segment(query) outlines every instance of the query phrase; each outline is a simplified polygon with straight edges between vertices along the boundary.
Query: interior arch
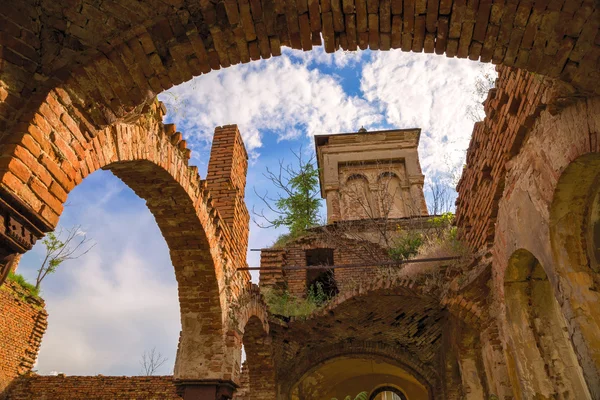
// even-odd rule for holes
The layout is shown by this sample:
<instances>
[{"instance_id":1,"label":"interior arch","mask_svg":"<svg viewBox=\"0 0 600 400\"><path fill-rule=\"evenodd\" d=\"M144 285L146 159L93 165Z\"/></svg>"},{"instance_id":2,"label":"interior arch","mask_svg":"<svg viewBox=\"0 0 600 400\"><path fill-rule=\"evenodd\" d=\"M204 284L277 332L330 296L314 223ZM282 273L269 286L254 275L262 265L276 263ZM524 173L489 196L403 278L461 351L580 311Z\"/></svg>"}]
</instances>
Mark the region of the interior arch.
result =
<instances>
[{"instance_id":1,"label":"interior arch","mask_svg":"<svg viewBox=\"0 0 600 400\"><path fill-rule=\"evenodd\" d=\"M524 399L541 397L550 398L559 394L579 399L592 399L583 378L583 374L566 331L566 323L554 295L554 290L542 266L534 255L525 249L519 249L510 257L504 280L504 293L506 304L507 328L509 332L509 364L517 366L511 378L517 397Z\"/></svg>"},{"instance_id":2,"label":"interior arch","mask_svg":"<svg viewBox=\"0 0 600 400\"><path fill-rule=\"evenodd\" d=\"M272 356L271 339L262 322L257 316L251 316L246 325L243 336L243 340L246 356L245 366L248 382L248 391L245 398L251 400L276 399L275 370L274 362Z\"/></svg>"},{"instance_id":3,"label":"interior arch","mask_svg":"<svg viewBox=\"0 0 600 400\"><path fill-rule=\"evenodd\" d=\"M305 374L294 386L292 390L291 399L326 400L333 398L343 399L348 395L354 397L359 393L365 391L370 395L370 399L377 398L378 390L393 387L395 391L401 390L410 400L429 400L431 395L427 387L398 361L390 357L366 354L355 354L337 357L325 361L317 365Z\"/></svg>"},{"instance_id":4,"label":"interior arch","mask_svg":"<svg viewBox=\"0 0 600 400\"><path fill-rule=\"evenodd\" d=\"M44 216L49 223L55 226L62 211L62 204L73 187L99 168L111 171L145 201L157 224L168 246L178 285L182 330L180 336L174 373L175 379L221 379L230 368L231 358L224 348L224 322L227 317L226 306L227 294L221 290L228 271L220 247L211 244L217 237L214 224L219 218L209 213L210 206L203 193L204 187L195 168L188 167L186 152L173 144L160 119L156 119L158 103L154 103L154 112L132 124L117 124L96 133L90 147L65 149L63 158L56 161L62 163L62 172L51 168L50 173L54 179L49 187L20 186L20 196L30 190L36 190L48 199L48 203L43 206L33 201L29 206ZM213 360L219 360L220 372L210 366ZM52 165L42 159L41 165L31 165L39 172L42 165ZM30 180L28 185L34 185L43 175ZM57 134L54 140L62 146L60 139Z\"/></svg>"},{"instance_id":5,"label":"interior arch","mask_svg":"<svg viewBox=\"0 0 600 400\"><path fill-rule=\"evenodd\" d=\"M577 158L568 165L559 178L550 209L550 235L553 257L561 284L569 294L565 296L563 308L570 323L569 328L580 333L574 335L573 342L590 388L595 396L600 395L600 340L597 333L600 329L600 311L597 306L600 299L598 289L600 285L600 266L598 262L598 251L600 243L599 207L600 195L600 153L588 153Z\"/></svg>"}]
</instances>

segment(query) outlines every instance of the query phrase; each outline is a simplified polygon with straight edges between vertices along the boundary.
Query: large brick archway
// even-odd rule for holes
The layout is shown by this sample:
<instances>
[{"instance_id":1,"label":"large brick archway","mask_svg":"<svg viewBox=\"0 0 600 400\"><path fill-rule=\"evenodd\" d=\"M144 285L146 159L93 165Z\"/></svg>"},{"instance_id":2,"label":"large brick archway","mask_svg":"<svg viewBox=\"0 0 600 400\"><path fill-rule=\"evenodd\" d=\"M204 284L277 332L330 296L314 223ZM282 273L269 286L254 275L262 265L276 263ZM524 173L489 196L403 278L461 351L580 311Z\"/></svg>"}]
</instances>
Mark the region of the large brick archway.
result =
<instances>
[{"instance_id":1,"label":"large brick archway","mask_svg":"<svg viewBox=\"0 0 600 400\"><path fill-rule=\"evenodd\" d=\"M278 398L287 399L301 379L325 362L341 357L351 357L358 359L377 357L383 361L387 360L408 372L425 387L431 396L442 396L444 389L438 373L440 366L439 356L445 333L443 327L448 317L439 300L427 293L427 288L415 278L380 278L338 295L329 305L305 319L294 319L282 324L271 323L271 335L273 339L274 357L277 367Z\"/></svg>"},{"instance_id":2,"label":"large brick archway","mask_svg":"<svg viewBox=\"0 0 600 400\"><path fill-rule=\"evenodd\" d=\"M156 101L147 106L139 119L130 123L116 123L102 130L93 132L89 142L83 140L83 133L74 125L58 130L46 126L61 120L66 121L66 114L58 105L39 114L22 141L10 145L15 155L5 159L2 183L4 216L28 224L30 238L55 227L69 192L88 175L99 169L110 170L143 199L154 217L168 246L178 285L182 326L174 374L175 380L189 385L202 384L206 381L219 384L233 381L234 349L227 346L230 310L235 298L250 281L247 273L235 273L239 262L245 263L239 253L246 250L233 243L231 230L214 205L215 198L209 190L211 183L200 179L197 168L188 166L189 152L174 125L163 125L164 106ZM4 231L15 245L23 247L26 241L15 231ZM218 128L222 135L239 134L235 127ZM5 252L14 251L11 244L3 243Z\"/></svg>"},{"instance_id":3,"label":"large brick archway","mask_svg":"<svg viewBox=\"0 0 600 400\"><path fill-rule=\"evenodd\" d=\"M426 388L430 398L436 398L443 395L442 381L436 370L421 362L417 357L407 353L405 349L385 343L374 341L355 341L351 342L342 342L324 345L305 351L302 357L298 357L299 361L288 370L279 371L281 375L279 379L281 398L287 399L294 387L300 383L302 379L320 369L324 364L341 358L370 359L385 363L396 365L410 373L414 378ZM357 370L356 375L360 376L361 372Z\"/></svg>"},{"instance_id":4,"label":"large brick archway","mask_svg":"<svg viewBox=\"0 0 600 400\"><path fill-rule=\"evenodd\" d=\"M5 227L0 263L5 274L14 254L28 250L34 240L56 225L68 192L88 174L102 167L113 171L147 201L169 245L179 284L183 328L174 378L192 386L210 383L213 399L222 386L231 389L244 330L257 339L266 329L266 318L259 309L252 312L238 331L230 322L250 277L233 271L245 263L247 212L241 205L245 180L230 180L216 191L185 163L190 153L173 126L164 127L147 116L159 110L151 103L157 94L198 75L239 63L280 55L282 45L305 50L323 42L326 51L366 49L428 52L517 67L524 70L503 69L497 89L488 95L486 120L476 125L465 171L459 187L457 219L469 244L477 250L503 240L502 203L509 161L517 156L539 116L553 104L545 100L552 95L539 75L562 79L569 95L600 95L597 66L600 52L598 3L591 0L481 1L367 0L220 0L216 1L158 0L55 1L12 0L0 9L0 205ZM387 291L430 319L446 317L439 302L424 298L411 282L380 282L342 298L305 324L289 324L304 335L339 312L351 319L352 308L369 297L382 302L381 310L393 309L380 294ZM457 297L447 300L450 309L478 322L485 303ZM432 324L424 335L436 343L441 324ZM298 350L287 343L278 357L293 359ZM224 219L216 206L220 203L237 211ZM597 375L597 358L590 354L587 370ZM434 364L433 354L415 345L417 355L432 354L426 361ZM271 337L277 340L282 330L279 326L271 327ZM496 342L497 332L488 328L490 341ZM237 139L236 158L245 154ZM382 315L389 323L398 315ZM567 130L561 138L576 137ZM558 279L549 272L551 282Z\"/></svg>"},{"instance_id":5,"label":"large brick archway","mask_svg":"<svg viewBox=\"0 0 600 400\"><path fill-rule=\"evenodd\" d=\"M92 1L78 0L58 4L50 0L39 2L11 0L2 12L3 39L0 132L24 133L32 116L49 102L47 95L56 88L67 106L73 106L68 115L80 123L90 122L98 129L141 110L139 106L161 92L201 74L236 64L280 55L282 46L308 50L322 43L327 51L364 49L425 52L523 68L541 75L560 78L586 92L599 93L596 66L600 51L597 37L600 19L594 0L523 1L507 2L478 1L368 0L306 0L298 2L279 0L235 0L189 2L184 0L112 1L99 5Z\"/></svg>"}]
</instances>

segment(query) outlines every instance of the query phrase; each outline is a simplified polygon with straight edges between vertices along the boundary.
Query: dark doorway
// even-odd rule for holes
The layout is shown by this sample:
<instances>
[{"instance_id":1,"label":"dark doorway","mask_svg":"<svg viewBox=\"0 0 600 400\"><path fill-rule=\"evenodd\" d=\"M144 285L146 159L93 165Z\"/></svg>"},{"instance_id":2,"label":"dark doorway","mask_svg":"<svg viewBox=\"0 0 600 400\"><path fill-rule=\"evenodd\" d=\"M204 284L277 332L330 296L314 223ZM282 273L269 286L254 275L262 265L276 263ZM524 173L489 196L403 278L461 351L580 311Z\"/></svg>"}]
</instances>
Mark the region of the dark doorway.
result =
<instances>
[{"instance_id":1,"label":"dark doorway","mask_svg":"<svg viewBox=\"0 0 600 400\"><path fill-rule=\"evenodd\" d=\"M306 280L307 295L316 295L320 298L324 297L324 300L334 297L339 291L335 280L334 271L331 267L326 269L307 269ZM323 248L306 250L306 266L327 266L334 265L333 249Z\"/></svg>"}]
</instances>

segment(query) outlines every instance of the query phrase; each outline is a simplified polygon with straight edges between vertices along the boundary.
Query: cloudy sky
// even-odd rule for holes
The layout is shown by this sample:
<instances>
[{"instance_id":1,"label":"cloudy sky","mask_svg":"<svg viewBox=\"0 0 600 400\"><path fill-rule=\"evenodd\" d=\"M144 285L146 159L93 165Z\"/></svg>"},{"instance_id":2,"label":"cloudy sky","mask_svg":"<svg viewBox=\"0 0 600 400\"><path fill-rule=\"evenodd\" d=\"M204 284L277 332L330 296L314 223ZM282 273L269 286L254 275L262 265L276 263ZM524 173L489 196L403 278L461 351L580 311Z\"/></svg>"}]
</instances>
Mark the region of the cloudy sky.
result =
<instances>
[{"instance_id":1,"label":"cloudy sky","mask_svg":"<svg viewBox=\"0 0 600 400\"><path fill-rule=\"evenodd\" d=\"M175 122L193 150L192 163L199 167L201 175L205 176L214 126L238 123L251 158L246 199L249 209L260 204L252 189L274 191L262 175L266 167L276 167L279 158L290 159L291 151L303 147L307 153L313 150L312 135L356 131L363 125L368 130L421 127L420 163L428 179L451 182L454 172L462 167L473 124L466 110L478 104L474 89L476 78L493 72L493 67L439 56L390 51L326 54L319 48L309 53L286 50L282 56L210 73L174 88L158 97L168 105L167 122ZM61 372L71 375L135 375L140 373L140 359L144 351L154 348L169 359L158 373L171 374L180 328L176 283L166 244L144 202L110 172L97 171L71 192L60 223L65 229L78 224L97 245L80 260L66 261L58 271L43 282L42 292L49 314L49 327L43 341L36 369L42 374ZM43 245L39 244L20 261L19 272L33 282L44 252ZM282 231L262 231L252 222L250 234L250 248L269 246ZM258 253L248 252L248 264L258 266Z\"/></svg>"}]
</instances>

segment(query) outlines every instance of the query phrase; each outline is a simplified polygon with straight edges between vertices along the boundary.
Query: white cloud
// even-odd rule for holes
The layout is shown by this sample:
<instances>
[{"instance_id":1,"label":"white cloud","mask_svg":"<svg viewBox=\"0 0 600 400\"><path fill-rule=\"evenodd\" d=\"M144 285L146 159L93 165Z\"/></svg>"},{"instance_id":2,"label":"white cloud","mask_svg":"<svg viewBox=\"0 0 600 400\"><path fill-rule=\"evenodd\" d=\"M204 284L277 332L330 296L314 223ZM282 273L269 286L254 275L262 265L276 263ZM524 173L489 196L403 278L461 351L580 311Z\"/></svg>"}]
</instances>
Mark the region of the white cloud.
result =
<instances>
[{"instance_id":1,"label":"white cloud","mask_svg":"<svg viewBox=\"0 0 600 400\"><path fill-rule=\"evenodd\" d=\"M255 184L261 189L269 189L269 183L259 176L266 166L273 166L284 153L282 147L262 146L267 142L307 138L318 133L332 133L356 130L363 125L369 129L422 127L420 155L426 175L446 173L452 165L461 165L474 124L464 113L475 97L472 93L476 77L482 74L480 65L468 61L394 51L390 52L335 53L332 57L319 48L308 53L285 50L282 57L212 72L160 95L169 108L169 116L184 134L193 150L205 156L215 126L235 123L240 127L247 147L254 155L263 153L248 177L248 193ZM62 371L68 374L135 374L140 371L139 360L143 352L154 347L169 358L169 365L161 373L169 373L174 360L180 326L176 284L166 245L153 218L138 199L115 178L98 179L95 173L69 196L71 207L67 207L61 221L64 226L79 224L98 244L84 259L68 262L43 285L50 317L37 368L42 373ZM250 247L268 246L276 239L277 231L261 231L251 224ZM21 272L32 275L40 249L39 245L24 257ZM344 89L347 80L356 79L348 67L355 67L361 93L349 95ZM248 259L250 266L257 266L259 253L250 253ZM248 197L248 208L258 201L251 193ZM345 68L346 77L340 76L337 68ZM208 157L196 158L205 164Z\"/></svg>"},{"instance_id":2,"label":"white cloud","mask_svg":"<svg viewBox=\"0 0 600 400\"><path fill-rule=\"evenodd\" d=\"M337 51L334 53L326 53L323 47L314 47L313 50L306 52L287 48L283 48L282 54L289 57L302 60L310 66L324 66L342 68L355 66L365 59L365 55L371 53L368 51Z\"/></svg>"},{"instance_id":3,"label":"white cloud","mask_svg":"<svg viewBox=\"0 0 600 400\"><path fill-rule=\"evenodd\" d=\"M169 359L159 373L171 374L180 330L180 319L177 287L166 244L152 216L141 200L111 173L100 171L88 178L69 195L72 205L67 207L61 219L61 225L66 227L80 223L90 238L98 244L81 259L65 261L53 275L49 275L41 286L49 317L49 326L43 340L36 368L41 374L52 374L55 370L71 375L134 375L140 372L139 360L143 352L154 347ZM18 272L32 277L44 250L41 243L24 256Z\"/></svg>"},{"instance_id":4,"label":"white cloud","mask_svg":"<svg viewBox=\"0 0 600 400\"><path fill-rule=\"evenodd\" d=\"M169 355L169 365L173 364L179 328L179 307L175 286L164 282L150 272L147 263L133 249L128 249L110 266L103 265L101 253L97 252L85 258L81 265L69 268L66 280L70 282L72 290L67 296L51 293L47 298L50 328L43 341L38 368L42 374L57 368L68 374L134 374L139 371L139 359L144 351L156 346ZM161 372L167 374L171 372L168 366Z\"/></svg>"},{"instance_id":5,"label":"white cloud","mask_svg":"<svg viewBox=\"0 0 600 400\"><path fill-rule=\"evenodd\" d=\"M275 131L280 140L293 139L305 134L327 133L354 130L358 126L375 124L382 120L377 110L366 101L356 96L347 96L336 76L325 74L314 68L309 68L309 64L315 64L310 58L292 57L286 51L286 55L269 60L237 66L198 77L190 83L173 88L166 94L161 95L179 128L186 136L198 140L210 141L215 126L235 123L240 127L247 149L251 152L262 146L261 131Z\"/></svg>"},{"instance_id":6,"label":"white cloud","mask_svg":"<svg viewBox=\"0 0 600 400\"><path fill-rule=\"evenodd\" d=\"M492 72L494 67L490 65L486 66L466 60L452 59L441 56L392 51L387 53L373 53L372 61L363 67L361 86L365 98L372 104L376 104L390 125L400 128L412 128L417 127L422 129L419 151L422 167L430 176L446 173L458 166L462 166L471 135L474 123L467 115L466 110L473 105L475 81L486 72Z\"/></svg>"}]
</instances>

